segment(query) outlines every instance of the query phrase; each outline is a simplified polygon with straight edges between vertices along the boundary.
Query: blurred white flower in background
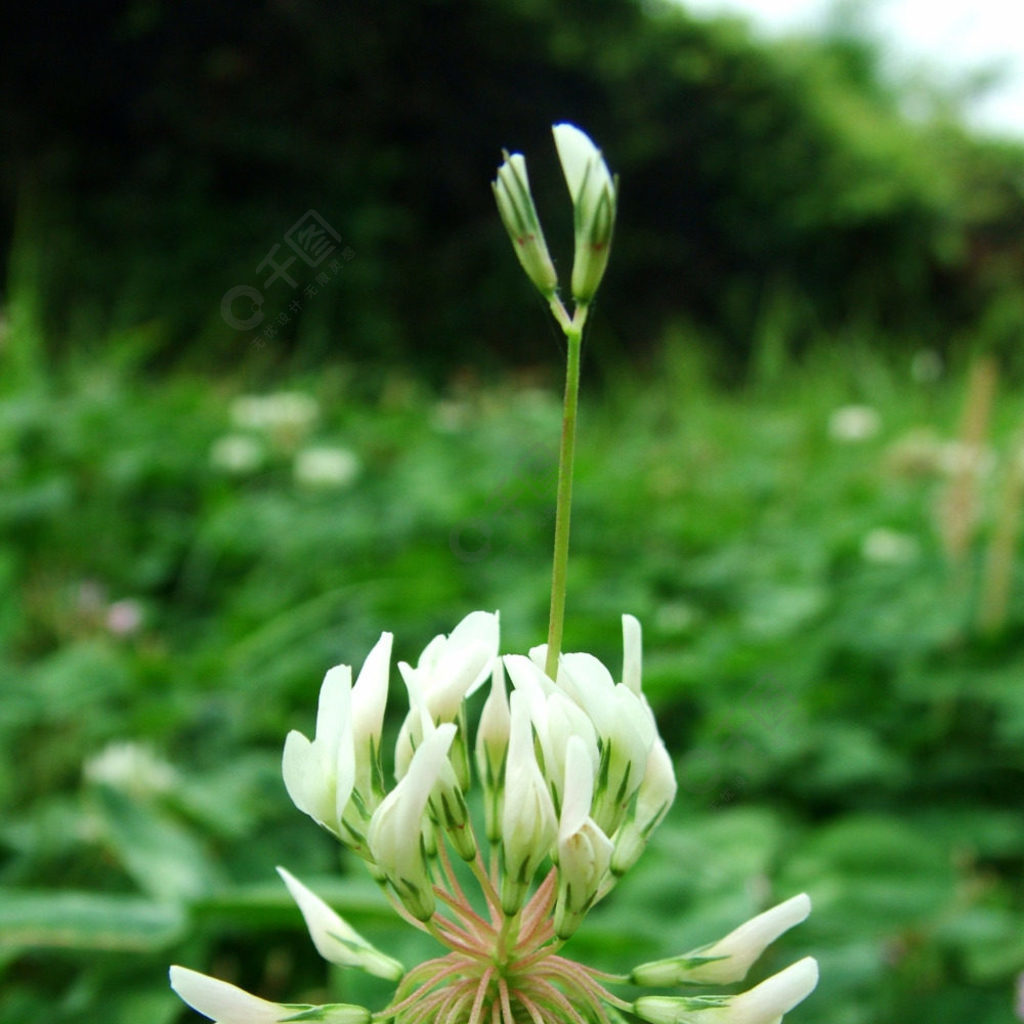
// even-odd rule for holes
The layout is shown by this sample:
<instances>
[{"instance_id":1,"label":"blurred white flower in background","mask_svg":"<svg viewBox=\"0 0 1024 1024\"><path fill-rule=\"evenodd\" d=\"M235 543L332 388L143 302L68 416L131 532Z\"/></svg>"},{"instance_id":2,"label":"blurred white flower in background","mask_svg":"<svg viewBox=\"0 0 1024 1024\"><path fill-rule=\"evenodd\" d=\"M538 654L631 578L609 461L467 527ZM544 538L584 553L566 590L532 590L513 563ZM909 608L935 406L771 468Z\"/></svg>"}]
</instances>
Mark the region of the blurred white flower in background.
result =
<instances>
[{"instance_id":1,"label":"blurred white flower in background","mask_svg":"<svg viewBox=\"0 0 1024 1024\"><path fill-rule=\"evenodd\" d=\"M213 468L231 475L246 475L262 469L265 459L264 445L258 439L242 434L228 434L216 440L210 449L210 461Z\"/></svg>"},{"instance_id":2,"label":"blurred white flower in background","mask_svg":"<svg viewBox=\"0 0 1024 1024\"><path fill-rule=\"evenodd\" d=\"M311 489L340 489L346 487L353 482L360 472L361 464L357 454L343 447L317 446L302 450L296 456L294 466L294 476L297 483Z\"/></svg>"},{"instance_id":3,"label":"blurred white flower in background","mask_svg":"<svg viewBox=\"0 0 1024 1024\"><path fill-rule=\"evenodd\" d=\"M655 626L662 633L669 635L679 635L689 632L698 622L700 618L700 612L694 605L682 600L678 600L658 606L655 613Z\"/></svg>"},{"instance_id":4,"label":"blurred white flower in background","mask_svg":"<svg viewBox=\"0 0 1024 1024\"><path fill-rule=\"evenodd\" d=\"M83 777L90 782L105 785L136 796L150 796L169 792L179 784L178 773L172 765L153 751L150 746L132 740L112 741L97 754L87 760L83 766Z\"/></svg>"},{"instance_id":5,"label":"blurred white flower in background","mask_svg":"<svg viewBox=\"0 0 1024 1024\"><path fill-rule=\"evenodd\" d=\"M882 565L907 565L916 560L920 553L920 543L912 535L884 527L878 527L866 534L861 545L861 554L864 560L870 563Z\"/></svg>"},{"instance_id":6,"label":"blurred white flower in background","mask_svg":"<svg viewBox=\"0 0 1024 1024\"><path fill-rule=\"evenodd\" d=\"M870 406L853 404L836 408L830 416L828 423L828 434L834 440L845 443L854 443L869 440L877 435L881 428L881 418L877 410Z\"/></svg>"},{"instance_id":7,"label":"blurred white flower in background","mask_svg":"<svg viewBox=\"0 0 1024 1024\"><path fill-rule=\"evenodd\" d=\"M303 392L284 391L261 395L243 395L236 398L230 405L230 416L232 424L239 429L266 433L279 445L292 447L308 434L319 414L319 405L315 398Z\"/></svg>"},{"instance_id":8,"label":"blurred white flower in background","mask_svg":"<svg viewBox=\"0 0 1024 1024\"><path fill-rule=\"evenodd\" d=\"M465 427L470 415L469 406L464 402L452 399L443 399L435 403L431 417L431 425L436 432L447 434L455 434L461 432Z\"/></svg>"},{"instance_id":9,"label":"blurred white flower in background","mask_svg":"<svg viewBox=\"0 0 1024 1024\"><path fill-rule=\"evenodd\" d=\"M911 378L918 384L929 384L934 383L942 377L944 370L944 363L940 354L933 349L921 349L913 355L910 366Z\"/></svg>"},{"instance_id":10,"label":"blurred white flower in background","mask_svg":"<svg viewBox=\"0 0 1024 1024\"><path fill-rule=\"evenodd\" d=\"M943 450L944 444L935 430L927 427L919 427L913 429L892 443L887 450L885 460L887 469L898 476L911 478L932 476L943 472Z\"/></svg>"},{"instance_id":11,"label":"blurred white flower in background","mask_svg":"<svg viewBox=\"0 0 1024 1024\"><path fill-rule=\"evenodd\" d=\"M986 476L995 468L996 456L991 449L957 440L947 442L942 445L939 455L939 467L945 473L951 476L968 473Z\"/></svg>"}]
</instances>

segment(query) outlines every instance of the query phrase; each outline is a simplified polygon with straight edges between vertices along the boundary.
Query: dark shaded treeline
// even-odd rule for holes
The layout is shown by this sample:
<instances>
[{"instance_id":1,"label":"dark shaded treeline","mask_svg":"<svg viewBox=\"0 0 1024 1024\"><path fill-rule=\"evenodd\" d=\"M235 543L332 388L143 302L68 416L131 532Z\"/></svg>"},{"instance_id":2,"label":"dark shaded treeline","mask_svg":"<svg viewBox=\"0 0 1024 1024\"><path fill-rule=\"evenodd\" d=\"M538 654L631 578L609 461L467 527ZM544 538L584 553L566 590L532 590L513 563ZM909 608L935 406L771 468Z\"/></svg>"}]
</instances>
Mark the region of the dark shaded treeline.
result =
<instances>
[{"instance_id":1,"label":"dark shaded treeline","mask_svg":"<svg viewBox=\"0 0 1024 1024\"><path fill-rule=\"evenodd\" d=\"M570 215L547 126L574 119L599 141L623 181L619 236L591 344L615 361L651 345L671 321L692 320L737 366L765 330L781 330L791 347L823 332L859 332L942 345L965 333L1009 346L1024 323L1020 267L1024 158L1017 148L973 141L954 125L911 123L882 79L871 44L846 37L813 43L755 44L740 24L701 22L667 3L414 0L392 4L284 0L264 4L136 1L23 7L5 28L1 115L11 144L4 159L1 229L14 239L7 298L30 290L47 336L57 346L115 329L146 325L151 359L230 362L253 345L315 357L342 350L358 358L408 359L440 378L462 360L520 364L558 356L538 301L532 316L487 187L504 146L525 151L550 242L568 278ZM340 236L333 271L299 262L274 282L260 261L288 257L285 233L311 209ZM262 293L264 321L255 328L237 329L251 311L252 290ZM246 290L229 308L235 328L220 315L223 295L238 286Z\"/></svg>"}]
</instances>

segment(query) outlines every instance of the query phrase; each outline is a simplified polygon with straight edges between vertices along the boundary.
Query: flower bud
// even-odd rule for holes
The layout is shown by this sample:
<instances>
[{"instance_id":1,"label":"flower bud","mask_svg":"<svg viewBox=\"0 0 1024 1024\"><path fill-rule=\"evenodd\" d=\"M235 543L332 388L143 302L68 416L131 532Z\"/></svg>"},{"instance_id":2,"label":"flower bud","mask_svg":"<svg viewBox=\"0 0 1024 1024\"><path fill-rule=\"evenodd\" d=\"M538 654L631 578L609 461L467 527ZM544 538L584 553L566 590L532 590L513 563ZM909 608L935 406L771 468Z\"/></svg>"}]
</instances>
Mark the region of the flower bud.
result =
<instances>
[{"instance_id":1,"label":"flower bud","mask_svg":"<svg viewBox=\"0 0 1024 1024\"><path fill-rule=\"evenodd\" d=\"M640 965L631 974L631 981L637 985L669 987L684 984L726 984L742 980L753 963L771 943L786 931L805 920L810 912L811 902L807 894L800 894L752 918L715 943L699 947L681 956Z\"/></svg>"},{"instance_id":2,"label":"flower bud","mask_svg":"<svg viewBox=\"0 0 1024 1024\"><path fill-rule=\"evenodd\" d=\"M807 957L766 980L754 988L735 996L705 996L687 997L647 996L637 999L633 1006L634 1013L651 1024L778 1024L786 1013L805 999L816 986L818 978L818 968L815 959Z\"/></svg>"},{"instance_id":3,"label":"flower bud","mask_svg":"<svg viewBox=\"0 0 1024 1024\"><path fill-rule=\"evenodd\" d=\"M521 908L540 864L549 853L559 831L552 800L535 758L532 732L525 695L515 691L510 698L510 737L506 764L505 797L502 818L502 847L504 856L501 899L505 914L514 914Z\"/></svg>"},{"instance_id":4,"label":"flower bud","mask_svg":"<svg viewBox=\"0 0 1024 1024\"><path fill-rule=\"evenodd\" d=\"M465 748L460 739L462 730L457 728L447 756L441 763L437 778L428 800L428 805L433 818L447 833L457 853L468 862L475 858L477 849L470 821L470 812L455 769L451 762L451 755L458 743L463 753ZM433 735L434 727L428 723L425 727L426 736Z\"/></svg>"},{"instance_id":5,"label":"flower bud","mask_svg":"<svg viewBox=\"0 0 1024 1024\"><path fill-rule=\"evenodd\" d=\"M567 744L565 788L556 849L558 869L558 892L555 913L555 931L559 938L566 939L573 934L596 899L607 875L613 845L590 816L594 784L594 767L584 741L579 736L572 736Z\"/></svg>"},{"instance_id":6,"label":"flower bud","mask_svg":"<svg viewBox=\"0 0 1024 1024\"><path fill-rule=\"evenodd\" d=\"M574 208L575 250L571 292L576 302L584 306L590 302L597 290L607 265L616 211L617 187L598 149L587 135L574 125L563 123L553 127L554 138Z\"/></svg>"},{"instance_id":7,"label":"flower bud","mask_svg":"<svg viewBox=\"0 0 1024 1024\"><path fill-rule=\"evenodd\" d=\"M278 867L277 871L285 883L302 914L315 947L324 959L335 964L358 967L373 975L395 981L405 974L402 964L378 950L368 942L321 899L283 868Z\"/></svg>"},{"instance_id":8,"label":"flower bud","mask_svg":"<svg viewBox=\"0 0 1024 1024\"><path fill-rule=\"evenodd\" d=\"M489 842L497 843L501 836L501 811L504 789L505 764L510 732L510 715L502 662L498 660L494 669L491 691L483 707L477 732L475 753L478 772L483 785L484 794L486 835Z\"/></svg>"},{"instance_id":9,"label":"flower bud","mask_svg":"<svg viewBox=\"0 0 1024 1024\"><path fill-rule=\"evenodd\" d=\"M674 800L677 788L672 760L660 737L656 737L648 756L644 775L636 794L635 802L629 815L614 836L615 848L611 863L611 870L620 877L635 863L642 853L651 834L664 817Z\"/></svg>"},{"instance_id":10,"label":"flower bud","mask_svg":"<svg viewBox=\"0 0 1024 1024\"><path fill-rule=\"evenodd\" d=\"M528 277L547 299L551 299L557 286L557 275L548 251L530 189L525 160L522 154L505 154L505 160L498 170L497 177L492 186L501 218L512 241L515 252Z\"/></svg>"},{"instance_id":11,"label":"flower bud","mask_svg":"<svg viewBox=\"0 0 1024 1024\"><path fill-rule=\"evenodd\" d=\"M368 828L367 840L372 856L410 913L425 922L433 915L435 902L423 836L425 814L428 801L447 761L447 754L453 740L456 728L454 724L444 723L422 742L412 757L408 771L375 811Z\"/></svg>"}]
</instances>

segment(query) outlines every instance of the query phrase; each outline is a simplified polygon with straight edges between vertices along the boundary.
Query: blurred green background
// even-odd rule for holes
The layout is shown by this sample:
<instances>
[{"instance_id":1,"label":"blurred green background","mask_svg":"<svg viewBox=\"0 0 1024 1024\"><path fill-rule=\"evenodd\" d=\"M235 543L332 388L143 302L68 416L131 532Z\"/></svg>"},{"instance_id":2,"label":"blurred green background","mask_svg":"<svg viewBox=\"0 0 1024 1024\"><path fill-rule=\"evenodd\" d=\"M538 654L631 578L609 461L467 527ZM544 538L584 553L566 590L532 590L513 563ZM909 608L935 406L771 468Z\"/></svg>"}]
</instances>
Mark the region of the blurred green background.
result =
<instances>
[{"instance_id":1,"label":"blurred green background","mask_svg":"<svg viewBox=\"0 0 1024 1024\"><path fill-rule=\"evenodd\" d=\"M677 763L681 795L644 859L571 942L578 957L615 971L713 939L772 902L807 889L814 914L764 960L758 978L809 952L821 958L822 984L790 1019L815 1024L1012 1022L1016 976L1024 970L1024 582L1017 534L1024 479L1021 337L1024 315L1024 146L972 136L944 94L913 119L871 39L837 28L821 38L759 41L738 21L697 19L673 3L407 0L390 5L291 0L260 4L139 1L23 7L0 24L2 315L0 326L0 1023L166 1024L192 1019L166 987L166 963L177 961L233 980L273 1000L386 1000L386 989L324 968L272 866L284 863L387 950L412 962L422 951L367 880L286 798L278 769L286 730L311 730L321 675L334 662L358 662L385 628L405 661L474 608L501 609L505 651L540 643L545 631L563 344L515 262L488 188L503 147L525 152L549 240L562 267L571 261L571 216L548 125L572 119L592 133L623 180L614 255L587 338L566 644L618 665L622 611L645 623L645 686ZM395 673L390 723L396 728L404 692Z\"/></svg>"}]
</instances>

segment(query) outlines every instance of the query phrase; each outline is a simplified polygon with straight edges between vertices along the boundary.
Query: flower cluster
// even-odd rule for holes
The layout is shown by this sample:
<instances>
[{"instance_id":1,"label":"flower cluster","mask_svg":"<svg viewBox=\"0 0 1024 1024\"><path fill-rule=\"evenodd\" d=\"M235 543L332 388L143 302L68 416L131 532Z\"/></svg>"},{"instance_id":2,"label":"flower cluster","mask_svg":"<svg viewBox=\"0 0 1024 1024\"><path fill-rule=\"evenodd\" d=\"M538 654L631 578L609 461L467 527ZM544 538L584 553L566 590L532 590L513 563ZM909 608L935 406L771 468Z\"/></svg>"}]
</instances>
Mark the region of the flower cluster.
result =
<instances>
[{"instance_id":1,"label":"flower cluster","mask_svg":"<svg viewBox=\"0 0 1024 1024\"><path fill-rule=\"evenodd\" d=\"M393 637L383 633L356 677L346 664L330 669L322 683L314 739L292 731L282 757L285 785L295 805L364 860L401 916L435 938L448 951L410 970L369 944L297 878L279 869L321 955L330 962L358 968L398 983L392 1002L376 1013L346 1003L317 1007L269 1003L221 981L175 966L171 983L185 1001L220 1024L314 1020L356 1024L392 1020L397 1024L608 1024L623 1010L655 1024L774 1024L814 988L817 965L808 957L740 995L642 995L630 1002L611 993L608 984L660 987L739 982L769 942L806 917L811 904L802 894L760 915L713 944L612 977L561 956L562 945L638 857L674 799L676 785L672 764L641 689L641 628L635 617L623 616L624 656L620 682L591 654L562 654L554 680L545 673L546 648L500 658L498 615L474 611L451 632L428 643L416 665L398 664L410 703L387 766L382 741ZM475 730L470 731L469 698L489 684Z\"/></svg>"}]
</instances>

